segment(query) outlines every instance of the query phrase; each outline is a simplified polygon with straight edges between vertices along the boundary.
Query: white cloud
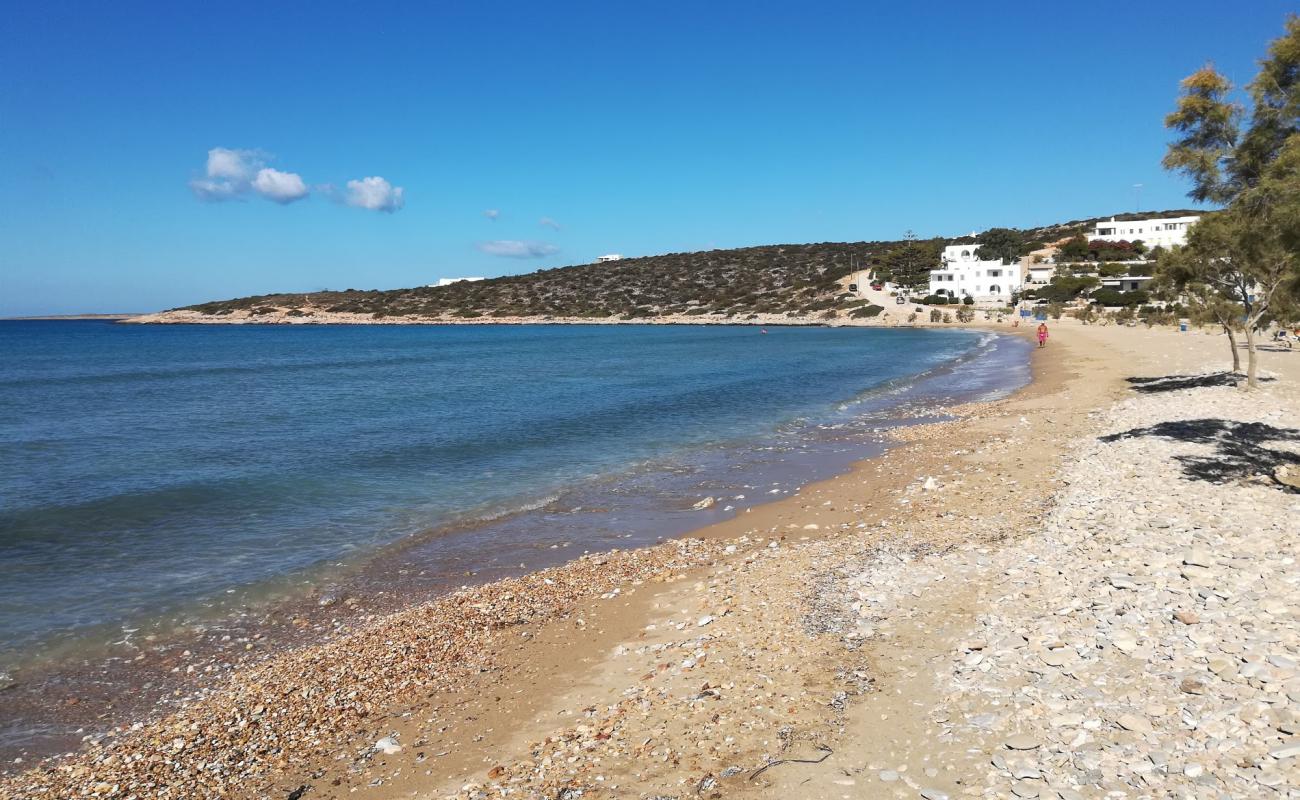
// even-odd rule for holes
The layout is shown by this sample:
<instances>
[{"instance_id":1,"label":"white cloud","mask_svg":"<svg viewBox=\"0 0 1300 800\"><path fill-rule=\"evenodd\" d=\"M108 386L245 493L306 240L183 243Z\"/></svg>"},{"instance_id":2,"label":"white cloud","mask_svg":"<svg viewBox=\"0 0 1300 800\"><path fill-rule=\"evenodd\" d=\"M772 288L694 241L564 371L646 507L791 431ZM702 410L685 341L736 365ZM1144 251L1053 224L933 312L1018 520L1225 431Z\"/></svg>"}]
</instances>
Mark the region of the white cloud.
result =
<instances>
[{"instance_id":1,"label":"white cloud","mask_svg":"<svg viewBox=\"0 0 1300 800\"><path fill-rule=\"evenodd\" d=\"M535 258L541 258L561 252L559 247L550 243L534 241L496 240L478 243L477 247L480 251L495 256L526 259Z\"/></svg>"},{"instance_id":2,"label":"white cloud","mask_svg":"<svg viewBox=\"0 0 1300 800\"><path fill-rule=\"evenodd\" d=\"M539 225L558 231L563 227L555 220L549 217L542 217L539 221Z\"/></svg>"},{"instance_id":3,"label":"white cloud","mask_svg":"<svg viewBox=\"0 0 1300 800\"><path fill-rule=\"evenodd\" d=\"M404 203L404 190L400 187L395 187L382 177L374 176L358 180L347 181L347 192L345 202L350 206L390 213L400 209Z\"/></svg>"},{"instance_id":4,"label":"white cloud","mask_svg":"<svg viewBox=\"0 0 1300 800\"><path fill-rule=\"evenodd\" d=\"M208 151L206 174L210 178L237 181L247 181L265 162L266 154L257 150L239 150L217 147Z\"/></svg>"},{"instance_id":5,"label":"white cloud","mask_svg":"<svg viewBox=\"0 0 1300 800\"><path fill-rule=\"evenodd\" d=\"M219 202L224 200L235 199L247 191L246 186L224 179L195 179L190 181L189 186L197 198L206 202Z\"/></svg>"},{"instance_id":6,"label":"white cloud","mask_svg":"<svg viewBox=\"0 0 1300 800\"><path fill-rule=\"evenodd\" d=\"M278 171L270 168L260 169L252 183L252 188L263 197L279 204L286 205L307 196L309 191L302 178L298 174Z\"/></svg>"},{"instance_id":7,"label":"white cloud","mask_svg":"<svg viewBox=\"0 0 1300 800\"><path fill-rule=\"evenodd\" d=\"M281 205L287 205L309 196L313 191L299 173L277 170L266 165L273 157L261 150L215 147L208 151L204 175L190 180L189 187L199 200L210 202L241 200L254 194ZM342 191L330 182L316 186L313 190L336 201L355 207L391 213L401 209L404 203L404 190L391 184L382 177L374 176L348 182Z\"/></svg>"},{"instance_id":8,"label":"white cloud","mask_svg":"<svg viewBox=\"0 0 1300 800\"><path fill-rule=\"evenodd\" d=\"M483 212L483 216L484 216L490 220L494 221L498 219L500 215L500 211L497 209L488 209Z\"/></svg>"}]
</instances>

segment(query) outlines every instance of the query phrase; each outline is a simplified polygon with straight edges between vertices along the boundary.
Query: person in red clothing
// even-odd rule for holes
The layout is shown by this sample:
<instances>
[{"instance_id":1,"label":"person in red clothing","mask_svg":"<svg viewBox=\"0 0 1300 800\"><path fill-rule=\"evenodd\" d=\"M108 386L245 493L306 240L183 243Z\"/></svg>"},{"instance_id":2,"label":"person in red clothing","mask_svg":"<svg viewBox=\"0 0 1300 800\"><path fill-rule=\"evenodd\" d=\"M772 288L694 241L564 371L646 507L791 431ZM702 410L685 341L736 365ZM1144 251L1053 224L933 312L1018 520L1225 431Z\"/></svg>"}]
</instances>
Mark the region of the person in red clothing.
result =
<instances>
[{"instance_id":1,"label":"person in red clothing","mask_svg":"<svg viewBox=\"0 0 1300 800\"><path fill-rule=\"evenodd\" d=\"M1044 347L1049 335L1047 324L1044 322L1037 327L1037 337L1040 348Z\"/></svg>"}]
</instances>

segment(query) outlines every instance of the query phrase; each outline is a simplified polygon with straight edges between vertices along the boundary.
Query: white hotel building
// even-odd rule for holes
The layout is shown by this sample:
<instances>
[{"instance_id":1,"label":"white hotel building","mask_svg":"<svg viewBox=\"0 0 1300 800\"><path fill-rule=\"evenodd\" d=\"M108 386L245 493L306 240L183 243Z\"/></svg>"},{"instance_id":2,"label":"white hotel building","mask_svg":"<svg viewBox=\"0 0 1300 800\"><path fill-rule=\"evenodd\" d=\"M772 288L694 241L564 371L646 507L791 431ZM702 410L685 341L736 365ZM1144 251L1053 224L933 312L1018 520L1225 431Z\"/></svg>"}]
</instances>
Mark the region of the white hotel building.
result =
<instances>
[{"instance_id":1,"label":"white hotel building","mask_svg":"<svg viewBox=\"0 0 1300 800\"><path fill-rule=\"evenodd\" d=\"M1143 219L1118 221L1113 217L1108 221L1098 223L1090 239L1109 241L1128 241L1141 240L1148 248L1157 246L1168 248L1186 244L1187 230L1200 219L1200 215L1158 219Z\"/></svg>"},{"instance_id":2,"label":"white hotel building","mask_svg":"<svg viewBox=\"0 0 1300 800\"><path fill-rule=\"evenodd\" d=\"M930 271L929 294L945 294L955 298L970 296L977 302L1009 302L1013 291L1018 290L1023 280L1020 263L1003 264L1001 260L980 260L975 254L979 244L949 245L943 251L940 268Z\"/></svg>"}]
</instances>

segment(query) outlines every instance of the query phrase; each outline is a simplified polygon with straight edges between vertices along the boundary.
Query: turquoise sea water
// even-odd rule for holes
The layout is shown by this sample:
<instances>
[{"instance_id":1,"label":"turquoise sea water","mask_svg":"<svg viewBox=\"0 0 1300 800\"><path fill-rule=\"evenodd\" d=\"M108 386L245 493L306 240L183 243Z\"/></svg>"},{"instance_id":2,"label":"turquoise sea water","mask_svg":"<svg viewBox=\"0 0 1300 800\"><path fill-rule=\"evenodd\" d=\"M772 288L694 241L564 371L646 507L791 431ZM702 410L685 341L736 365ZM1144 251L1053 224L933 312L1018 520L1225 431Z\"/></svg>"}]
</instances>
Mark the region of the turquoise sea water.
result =
<instances>
[{"instance_id":1,"label":"turquoise sea water","mask_svg":"<svg viewBox=\"0 0 1300 800\"><path fill-rule=\"evenodd\" d=\"M401 545L403 556L436 573L502 570L558 558L549 544L568 543L580 549L644 543L713 520L837 469L879 446L871 432L931 403L1003 391L1026 381L1027 351L1019 340L968 331L799 328L613 326L132 326L95 321L0 321L0 670L23 654L192 608L269 582L284 581ZM688 509L705 494L734 499L703 515Z\"/></svg>"}]
</instances>

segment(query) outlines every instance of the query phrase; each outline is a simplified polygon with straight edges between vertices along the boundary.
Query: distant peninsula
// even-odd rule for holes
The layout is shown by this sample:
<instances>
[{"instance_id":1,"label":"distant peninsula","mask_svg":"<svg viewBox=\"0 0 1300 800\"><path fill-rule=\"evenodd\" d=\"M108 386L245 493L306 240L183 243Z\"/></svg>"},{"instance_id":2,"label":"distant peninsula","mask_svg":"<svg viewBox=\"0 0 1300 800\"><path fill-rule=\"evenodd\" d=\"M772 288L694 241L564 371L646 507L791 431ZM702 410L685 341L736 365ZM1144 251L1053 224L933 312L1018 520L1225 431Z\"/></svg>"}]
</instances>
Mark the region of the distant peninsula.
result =
<instances>
[{"instance_id":1,"label":"distant peninsula","mask_svg":"<svg viewBox=\"0 0 1300 800\"><path fill-rule=\"evenodd\" d=\"M907 286L923 283L944 245L977 241L974 237L914 239L847 243L784 244L629 258L548 269L526 274L403 289L326 291L271 294L209 302L133 317L124 322L164 324L358 324L562 322L577 323L880 324L883 308L846 289L855 278L868 270ZM1022 255L1045 244L1084 233L1101 218L1092 218L1016 231ZM1190 212L1181 211L1143 212L1142 217L1175 216Z\"/></svg>"}]
</instances>

